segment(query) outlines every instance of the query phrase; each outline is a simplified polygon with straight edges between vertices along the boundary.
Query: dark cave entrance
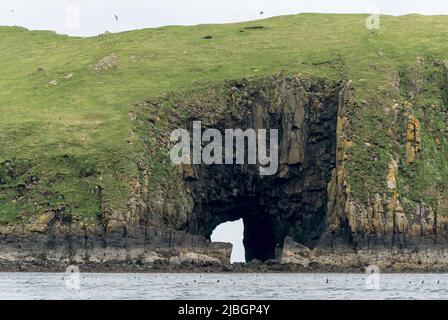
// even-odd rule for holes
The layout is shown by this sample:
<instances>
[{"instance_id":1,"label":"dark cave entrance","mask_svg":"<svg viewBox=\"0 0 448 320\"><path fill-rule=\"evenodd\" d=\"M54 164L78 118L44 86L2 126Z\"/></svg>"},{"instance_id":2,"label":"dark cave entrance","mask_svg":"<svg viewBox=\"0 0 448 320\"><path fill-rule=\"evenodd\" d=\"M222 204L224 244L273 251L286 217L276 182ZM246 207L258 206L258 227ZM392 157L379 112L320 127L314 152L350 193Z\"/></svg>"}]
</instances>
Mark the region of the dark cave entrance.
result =
<instances>
[{"instance_id":1,"label":"dark cave entrance","mask_svg":"<svg viewBox=\"0 0 448 320\"><path fill-rule=\"evenodd\" d=\"M271 260L276 258L276 248L277 246L273 227L270 219L254 217L247 217L249 218L243 219L245 228L244 229L244 237L243 241L245 249L245 253L246 261L258 260L263 261Z\"/></svg>"},{"instance_id":2,"label":"dark cave entrance","mask_svg":"<svg viewBox=\"0 0 448 320\"><path fill-rule=\"evenodd\" d=\"M270 95L259 91L268 89L256 87L245 95L251 98L247 104L236 105L239 111L238 116L215 119L207 124L203 123L203 130L216 128L222 133L227 129L274 128L279 129L279 169L276 175L268 176L260 176L257 165L183 165L183 175L185 184L194 204L185 229L188 233L200 235L209 239L215 228L225 222L243 219L244 225L244 243L246 262L257 260L264 261L280 258L285 237L289 236L295 241L310 248L317 246L326 227L328 197L327 190L333 170L336 166L336 132L340 88L336 83L333 87L327 83L311 82L306 84L298 83L287 84L280 90L270 92L274 95L281 91L281 95L271 99L264 99Z\"/></svg>"},{"instance_id":3,"label":"dark cave entrance","mask_svg":"<svg viewBox=\"0 0 448 320\"><path fill-rule=\"evenodd\" d=\"M243 247L245 260L247 262L254 260L264 261L277 259L278 249L282 247L286 233L282 231L277 219L267 213L263 214L262 208L255 205L254 199L242 199L231 203L224 203L220 201L208 203L202 209L216 214L210 216L211 220L207 225L205 229L201 229L198 233L203 234L210 239L213 232L221 225L231 222L240 221L243 225L243 229L240 235ZM231 233L228 237L221 237L222 242L230 242ZM235 230L229 230L230 233Z\"/></svg>"},{"instance_id":4,"label":"dark cave entrance","mask_svg":"<svg viewBox=\"0 0 448 320\"><path fill-rule=\"evenodd\" d=\"M277 243L272 222L271 219L265 217L247 216L234 221L221 222L217 227L213 229L210 239L215 242L224 242L233 243L235 252L240 257L244 252L244 261L249 261L256 260L263 261L271 260L276 258L276 253ZM242 224L244 228L241 228L237 223ZM232 250L232 258L234 257L234 253ZM237 262L242 262L240 258ZM244 248L239 247L240 245Z\"/></svg>"}]
</instances>

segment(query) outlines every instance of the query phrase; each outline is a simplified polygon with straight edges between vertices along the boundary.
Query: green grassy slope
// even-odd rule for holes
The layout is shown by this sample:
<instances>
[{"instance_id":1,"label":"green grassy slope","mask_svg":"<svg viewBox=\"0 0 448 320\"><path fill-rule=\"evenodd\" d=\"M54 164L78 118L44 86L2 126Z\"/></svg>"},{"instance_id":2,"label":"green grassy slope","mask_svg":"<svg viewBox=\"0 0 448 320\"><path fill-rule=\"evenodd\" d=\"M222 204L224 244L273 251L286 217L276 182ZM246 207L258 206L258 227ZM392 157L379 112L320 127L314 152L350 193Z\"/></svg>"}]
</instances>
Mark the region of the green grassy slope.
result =
<instances>
[{"instance_id":1,"label":"green grassy slope","mask_svg":"<svg viewBox=\"0 0 448 320\"><path fill-rule=\"evenodd\" d=\"M390 92L390 83L405 66L416 64L418 57L446 58L448 50L448 16L424 16L382 17L380 31L372 31L365 27L366 15L341 15L301 14L245 23L186 27L173 26L86 38L75 38L42 31L33 31L12 27L0 27L0 215L0 222L13 222L28 215L63 205L74 215L95 216L100 212L100 201L93 190L98 184L102 189L102 200L117 208L126 205L129 187L126 181L137 174L134 159L140 147L132 129L129 113L143 99L183 88L197 87L215 81L267 75L281 71L286 73L297 72L332 79L344 77L352 79L360 100L367 100L371 107L361 112L353 111L353 140L361 145L363 141L373 142L373 151L354 147L352 169L361 173L353 179L353 190L362 198L366 181L381 190L381 184L377 177L368 177L368 170L383 170L387 161L387 150L391 144L383 132L375 126L385 104L391 105L394 98L399 99L398 93ZM102 72L94 72L91 66L112 53L117 56L116 68ZM442 161L431 168L431 174L445 175L446 164ZM365 158L373 152L378 152L380 161L370 167ZM31 189L28 182L35 175L39 181ZM244 29L252 26L263 26L263 29ZM202 39L209 34L213 39ZM58 85L51 84L54 79Z\"/></svg>"}]
</instances>

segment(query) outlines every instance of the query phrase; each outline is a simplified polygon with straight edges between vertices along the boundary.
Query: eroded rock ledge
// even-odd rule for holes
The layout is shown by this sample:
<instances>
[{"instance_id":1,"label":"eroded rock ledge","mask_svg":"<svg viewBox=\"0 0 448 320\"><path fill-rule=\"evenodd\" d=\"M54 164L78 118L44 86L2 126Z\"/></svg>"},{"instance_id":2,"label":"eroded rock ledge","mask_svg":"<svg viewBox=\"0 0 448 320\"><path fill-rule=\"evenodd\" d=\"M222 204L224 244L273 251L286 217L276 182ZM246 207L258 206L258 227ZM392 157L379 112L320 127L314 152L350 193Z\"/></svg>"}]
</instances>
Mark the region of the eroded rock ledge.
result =
<instances>
[{"instance_id":1,"label":"eroded rock ledge","mask_svg":"<svg viewBox=\"0 0 448 320\"><path fill-rule=\"evenodd\" d=\"M333 82L299 76L277 75L263 79L226 82L195 91L184 92L141 103L131 117L135 124L135 132L140 136L144 150L137 161L139 177L127 182L132 186L134 196L129 200L128 211L122 212L103 204L98 219L66 218L63 209L48 212L22 225L0 226L0 268L7 270L34 270L57 269L70 264L83 265L87 270L142 271L360 271L370 263L388 271L445 271L448 263L448 230L446 217L438 215L425 203L414 203L413 209L403 208L397 188L398 163L391 155L389 172L371 174L384 174L387 187L382 194L376 194L367 202L354 198L350 189L350 176L345 163L351 142L348 138L350 128L345 110L357 107L349 81ZM213 166L171 166L168 156L170 131L177 128L191 128L192 122L199 120L205 128L227 129L232 128L279 129L280 168L276 176L259 176L257 165ZM210 243L210 236L216 225L242 218L245 222L244 244L249 265L229 265L231 244ZM406 122L408 162L412 164L421 148L418 121L410 116Z\"/></svg>"}]
</instances>

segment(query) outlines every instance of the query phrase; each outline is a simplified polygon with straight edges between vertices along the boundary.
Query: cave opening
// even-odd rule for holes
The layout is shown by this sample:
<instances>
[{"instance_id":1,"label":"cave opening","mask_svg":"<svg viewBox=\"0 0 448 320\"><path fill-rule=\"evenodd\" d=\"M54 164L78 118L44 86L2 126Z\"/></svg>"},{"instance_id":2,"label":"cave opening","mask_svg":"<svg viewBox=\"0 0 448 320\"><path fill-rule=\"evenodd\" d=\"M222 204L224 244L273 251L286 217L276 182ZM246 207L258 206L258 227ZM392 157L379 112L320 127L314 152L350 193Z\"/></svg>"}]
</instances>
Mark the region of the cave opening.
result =
<instances>
[{"instance_id":1,"label":"cave opening","mask_svg":"<svg viewBox=\"0 0 448 320\"><path fill-rule=\"evenodd\" d=\"M257 165L248 164L234 165L183 165L183 176L185 185L194 205L185 228L187 232L200 235L210 239L216 227L223 223L243 220L244 225L243 240L246 263L255 260L265 261L281 258L284 240L288 236L298 243L311 248L317 247L326 226L328 198L327 189L336 165L336 137L337 121L340 99L340 87L322 82L303 83L291 81L277 91L273 90L267 94L268 88L255 87L252 91L241 92L251 99L231 106L238 108L238 116L218 118L203 123L203 129L214 128L223 133L228 129L279 129L278 157L279 166L278 172L271 176L260 176ZM267 99L270 93L276 99Z\"/></svg>"},{"instance_id":2,"label":"cave opening","mask_svg":"<svg viewBox=\"0 0 448 320\"><path fill-rule=\"evenodd\" d=\"M272 260L276 258L276 241L273 227L269 218L263 217L249 217L244 219L244 238L243 242L244 244L246 261L259 260L264 262L268 260Z\"/></svg>"},{"instance_id":3,"label":"cave opening","mask_svg":"<svg viewBox=\"0 0 448 320\"><path fill-rule=\"evenodd\" d=\"M237 220L220 223L211 233L210 238L211 242L225 242L233 245L231 257L231 263L240 262L247 262L255 260L264 261L276 259L278 244L282 242L284 237L280 241L276 241L273 225L271 219L265 217L249 216Z\"/></svg>"},{"instance_id":4,"label":"cave opening","mask_svg":"<svg viewBox=\"0 0 448 320\"><path fill-rule=\"evenodd\" d=\"M244 233L244 224L242 219L238 219L240 220L226 222L222 223L215 228L210 237L211 242L223 242L232 244L231 263L246 263L245 248L243 243Z\"/></svg>"}]
</instances>

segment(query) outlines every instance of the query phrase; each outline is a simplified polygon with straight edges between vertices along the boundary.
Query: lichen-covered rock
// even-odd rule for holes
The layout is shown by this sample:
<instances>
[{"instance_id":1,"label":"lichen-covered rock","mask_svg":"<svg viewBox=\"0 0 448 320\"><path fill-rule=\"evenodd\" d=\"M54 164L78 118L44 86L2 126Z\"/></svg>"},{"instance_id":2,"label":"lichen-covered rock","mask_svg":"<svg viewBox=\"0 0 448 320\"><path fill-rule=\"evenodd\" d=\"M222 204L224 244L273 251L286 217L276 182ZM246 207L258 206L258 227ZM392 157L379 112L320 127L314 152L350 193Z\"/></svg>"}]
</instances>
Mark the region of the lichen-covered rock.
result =
<instances>
[{"instance_id":1,"label":"lichen-covered rock","mask_svg":"<svg viewBox=\"0 0 448 320\"><path fill-rule=\"evenodd\" d=\"M34 222L27 226L27 230L31 232L35 232L44 234L49 228L50 227L50 223L54 220L55 217L55 213L51 211L44 213L37 218Z\"/></svg>"},{"instance_id":2,"label":"lichen-covered rock","mask_svg":"<svg viewBox=\"0 0 448 320\"><path fill-rule=\"evenodd\" d=\"M307 247L296 242L290 237L286 237L284 241L283 248L281 254L280 261L283 263L290 263L299 264L306 267L308 266L310 261L311 255L311 250Z\"/></svg>"},{"instance_id":3,"label":"lichen-covered rock","mask_svg":"<svg viewBox=\"0 0 448 320\"><path fill-rule=\"evenodd\" d=\"M422 143L420 131L421 131L420 126L420 122L416 117L411 115L407 123L406 128L406 159L407 163L412 164L415 160L418 153L420 153L422 148L421 143Z\"/></svg>"},{"instance_id":4,"label":"lichen-covered rock","mask_svg":"<svg viewBox=\"0 0 448 320\"><path fill-rule=\"evenodd\" d=\"M95 72L99 72L97 73L108 71L117 67L118 58L114 53L103 58L99 61L96 64L92 65L92 70Z\"/></svg>"},{"instance_id":5,"label":"lichen-covered rock","mask_svg":"<svg viewBox=\"0 0 448 320\"><path fill-rule=\"evenodd\" d=\"M182 254L179 259L181 263L198 263L203 264L212 263L220 264L220 260L217 259L203 254L199 254L191 252L186 254Z\"/></svg>"}]
</instances>

